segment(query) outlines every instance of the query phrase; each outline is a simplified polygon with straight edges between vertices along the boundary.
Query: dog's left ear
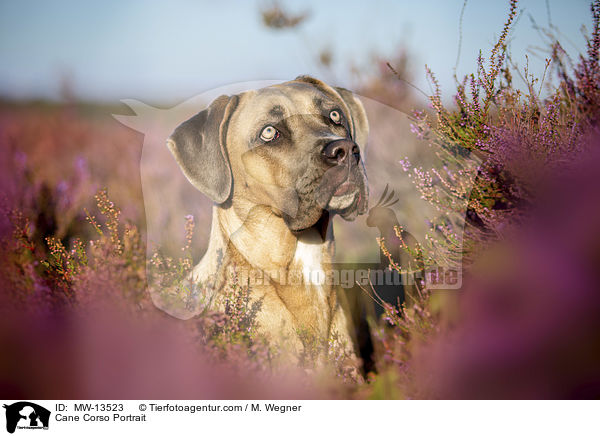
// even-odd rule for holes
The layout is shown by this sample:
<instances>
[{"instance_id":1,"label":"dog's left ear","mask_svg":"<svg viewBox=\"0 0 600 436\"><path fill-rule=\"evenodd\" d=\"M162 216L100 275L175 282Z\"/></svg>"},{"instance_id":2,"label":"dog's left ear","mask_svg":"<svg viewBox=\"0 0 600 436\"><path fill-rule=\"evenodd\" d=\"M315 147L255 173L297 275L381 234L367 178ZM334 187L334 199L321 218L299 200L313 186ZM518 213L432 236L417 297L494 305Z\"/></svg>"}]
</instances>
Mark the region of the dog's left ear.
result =
<instances>
[{"instance_id":1,"label":"dog's left ear","mask_svg":"<svg viewBox=\"0 0 600 436\"><path fill-rule=\"evenodd\" d=\"M344 88L336 87L334 88L348 107L350 111L350 118L352 134L353 139L363 150L367 143L369 131L369 127L366 112L362 103L352 92Z\"/></svg>"}]
</instances>

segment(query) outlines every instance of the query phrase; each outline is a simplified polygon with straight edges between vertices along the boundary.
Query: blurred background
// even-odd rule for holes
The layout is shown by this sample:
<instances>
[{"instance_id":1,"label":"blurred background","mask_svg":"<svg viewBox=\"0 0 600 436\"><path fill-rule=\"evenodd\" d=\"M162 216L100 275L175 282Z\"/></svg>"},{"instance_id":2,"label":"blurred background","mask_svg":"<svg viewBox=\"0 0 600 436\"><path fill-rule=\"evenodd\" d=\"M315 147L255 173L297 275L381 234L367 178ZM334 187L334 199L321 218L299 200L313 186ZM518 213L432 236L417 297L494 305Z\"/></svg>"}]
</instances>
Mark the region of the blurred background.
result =
<instances>
[{"instance_id":1,"label":"blurred background","mask_svg":"<svg viewBox=\"0 0 600 436\"><path fill-rule=\"evenodd\" d=\"M380 335L384 365L398 365L392 373L384 372L363 392L332 391L318 379L314 385L249 376L232 380L229 365L220 378L210 376L206 356L189 345L197 339L195 320L183 326L155 311L146 294L146 241L178 253L185 240L185 214L193 214L197 225L190 251L196 263L205 249L211 205L183 178L163 144L172 127L209 104L212 89L230 90L244 82L285 81L306 73L335 86L343 86L362 96L370 121L371 204L375 204L388 183L400 200L393 209L399 223L422 240L437 212L410 181L400 160L406 158L416 167L441 166L438 151L412 128L412 111L428 109L434 88L424 73L427 64L439 82L444 103L452 106L458 78L477 70L478 53L488 56L507 19L509 2L485 1L305 1L173 2L108 0L94 5L70 1L38 2L27 0L0 2L0 247L4 254L0 258L0 389L12 397L126 398L143 397L337 397L401 398L428 397L576 398L598 396L597 293L591 291L597 275L597 207L587 199L597 197L596 171L590 163L585 179L557 196L553 189L546 200L552 212L536 211L533 222L553 218L548 227L527 226L519 243L492 252L484 260L480 279L469 283L462 327L432 341L453 319L430 321L429 307L417 313L417 326L396 325L394 340ZM588 0L522 0L507 43L515 75L512 87L525 90L528 76L546 77L536 93L543 97L558 77L544 68L555 36L573 64L587 50L585 36L593 26ZM352 262L379 259L378 229L367 227L363 217L352 223L336 222L339 260ZM425 364L411 360L417 349L404 335L409 331L412 339L436 345L422 353ZM107 242L95 245L98 235L87 213L97 216ZM579 94L595 115L600 94ZM152 185L177 194L148 198ZM91 317L99 303L109 305L108 316ZM260 348L240 353L264 364ZM573 220L570 211L580 204L590 208ZM107 188L109 201L93 198L100 188ZM556 245L556 230L564 231L564 249ZM139 307L151 308L138 319L129 315ZM527 119L532 129L537 127L538 113ZM570 128L557 117L551 127ZM600 90L592 79L581 87ZM406 373L423 367L424 375ZM111 215L121 221L118 233ZM532 134L532 144L544 142ZM587 257L579 262L573 251Z\"/></svg>"},{"instance_id":2,"label":"blurred background","mask_svg":"<svg viewBox=\"0 0 600 436\"><path fill-rule=\"evenodd\" d=\"M150 238L172 250L182 245L184 214L194 213L200 229L208 229L210 206L176 171L161 170L170 158L162 146L172 127L210 102L196 100L190 111L170 114L171 123L161 123L157 111L136 121L124 122L133 129L125 128L112 114L131 115L136 112L120 100L137 101L154 108L169 109L204 92L240 82L267 80L288 80L305 73L336 86L345 87L364 97L371 124L371 191L373 204L389 182L401 200L394 209L400 223L422 241L435 214L401 169L399 160L407 157L415 166L431 167L436 161L435 152L411 132L408 114L425 106L433 88L426 78L425 64L433 71L440 84L444 101L451 101L457 78L476 69L477 54L489 52L506 18L507 6L504 2L338 2L169 2L109 2L92 6L73 1L58 1L49 4L25 1L0 4L0 88L3 149L9 163L16 158L25 161L34 178L56 196L63 213L53 219L63 240L82 230L82 206L90 206L92 192L106 186L112 199L123 209L123 217L143 226L147 214L156 217L157 228L163 233L162 241ZM584 28L591 23L586 1L574 2L527 0L519 4L519 14L508 42L515 66L541 77L548 54L545 32L552 29L564 36L564 48L574 58L585 49ZM354 224L336 222L341 258L345 261L371 260L378 256L377 229L366 227L363 216ZM139 168L144 144L157 152L141 162L156 172L153 186L164 186L179 194L154 202L147 198L144 210ZM209 232L197 231L193 248L196 260L201 256ZM198 203L189 211L190 198ZM159 124L170 127L151 130Z\"/></svg>"},{"instance_id":3,"label":"blurred background","mask_svg":"<svg viewBox=\"0 0 600 436\"><path fill-rule=\"evenodd\" d=\"M114 103L123 98L173 104L212 88L242 81L275 79L288 80L300 74L310 74L349 88L362 84L370 74L378 74L378 61L389 61L417 87L428 92L424 71L425 63L436 73L447 96L453 89L453 71L455 66L458 77L471 72L479 50L489 50L506 17L507 3L494 1L470 1L462 12L463 1L380 1L373 3L354 1L334 1L325 3L316 1L274 3L264 0L241 2L143 1L122 2L111 0L95 5L85 5L73 0L63 0L47 4L27 0L2 2L0 6L0 95L13 99L49 99L60 101L66 98ZM579 27L591 24L588 1L580 0L566 2L558 0L525 0L518 5L522 12L512 35L511 48L515 62L524 66L526 53L543 45L536 26L556 26L566 37L565 48L575 55L585 48ZM543 53L529 58L531 72L540 76L543 69ZM278 4L286 14L287 21L276 14Z\"/></svg>"}]
</instances>

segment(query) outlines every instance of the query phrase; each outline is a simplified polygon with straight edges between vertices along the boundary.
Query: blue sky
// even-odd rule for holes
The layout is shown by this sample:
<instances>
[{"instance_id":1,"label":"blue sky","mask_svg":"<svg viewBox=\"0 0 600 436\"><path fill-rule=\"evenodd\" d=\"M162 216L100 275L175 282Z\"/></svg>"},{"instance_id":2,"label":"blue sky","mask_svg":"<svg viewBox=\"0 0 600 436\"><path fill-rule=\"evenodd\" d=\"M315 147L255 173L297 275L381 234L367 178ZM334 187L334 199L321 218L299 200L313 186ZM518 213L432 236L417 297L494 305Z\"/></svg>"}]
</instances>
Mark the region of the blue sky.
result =
<instances>
[{"instance_id":1,"label":"blue sky","mask_svg":"<svg viewBox=\"0 0 600 436\"><path fill-rule=\"evenodd\" d=\"M296 31L276 32L263 27L259 13L260 6L270 3L266 0L205 2L180 0L167 2L107 0L95 3L72 0L41 2L30 0L0 2L0 95L13 98L58 97L62 77L71 77L75 92L80 98L113 101L128 98L149 101L177 102L212 88L235 82L269 79L290 79L300 74L323 75L315 60L319 49L330 47L335 57L332 74L338 85L352 86L349 64L368 65L371 53L376 52L391 57L401 44L410 49L415 84L428 92L423 65L428 64L437 75L446 94L452 90L452 77L458 46L458 22L463 0L381 1L332 1L282 2L283 6L293 11L311 10L311 18ZM474 71L475 61L479 48L488 52L506 17L508 1L471 0L466 6L463 24L463 41L458 74ZM548 0L552 23L564 33L563 44L573 56L585 49L580 29L583 23L590 29L591 23L588 0ZM518 7L524 11L514 31L511 46L515 61L523 66L528 48L540 45L542 41L530 23L529 14L533 15L539 24L548 25L546 0L522 0ZM543 60L530 56L530 68L535 74L542 71Z\"/></svg>"}]
</instances>

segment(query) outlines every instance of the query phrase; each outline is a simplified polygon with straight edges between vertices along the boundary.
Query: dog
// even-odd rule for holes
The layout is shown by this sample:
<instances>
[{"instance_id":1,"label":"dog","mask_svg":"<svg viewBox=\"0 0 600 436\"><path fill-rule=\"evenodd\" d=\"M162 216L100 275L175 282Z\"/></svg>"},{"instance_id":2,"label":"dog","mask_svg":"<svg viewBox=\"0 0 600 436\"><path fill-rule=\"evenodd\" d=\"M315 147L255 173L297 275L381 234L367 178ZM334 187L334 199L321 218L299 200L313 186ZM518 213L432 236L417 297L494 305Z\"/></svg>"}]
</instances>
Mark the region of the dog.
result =
<instances>
[{"instance_id":1,"label":"dog","mask_svg":"<svg viewBox=\"0 0 600 436\"><path fill-rule=\"evenodd\" d=\"M249 271L263 280L251 284L249 298L256 310L256 320L260 330L272 342L296 354L306 353L310 343L326 344L335 337L352 354L355 346L335 283L328 279L334 254L334 238L331 220L336 215L351 221L368 210L368 184L361 151L366 146L369 130L366 112L361 102L349 90L330 86L312 77L301 76L292 81L235 95L218 97L206 109L179 125L167 140L167 145L189 182L213 201L213 216L207 252L193 270L191 280L205 292L222 295L236 278L231 276L230 271Z\"/></svg>"}]
</instances>

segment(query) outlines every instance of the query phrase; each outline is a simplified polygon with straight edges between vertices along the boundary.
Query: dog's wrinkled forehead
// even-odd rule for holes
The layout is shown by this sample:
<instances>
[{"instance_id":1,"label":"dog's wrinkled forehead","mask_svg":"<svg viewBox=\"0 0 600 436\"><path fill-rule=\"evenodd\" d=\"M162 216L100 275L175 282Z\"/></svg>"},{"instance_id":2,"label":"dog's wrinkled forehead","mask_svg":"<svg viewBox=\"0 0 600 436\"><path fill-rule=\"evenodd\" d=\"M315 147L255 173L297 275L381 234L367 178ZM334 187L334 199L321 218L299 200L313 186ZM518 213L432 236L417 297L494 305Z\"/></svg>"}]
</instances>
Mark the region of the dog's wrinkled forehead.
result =
<instances>
[{"instance_id":1,"label":"dog's wrinkled forehead","mask_svg":"<svg viewBox=\"0 0 600 436\"><path fill-rule=\"evenodd\" d=\"M292 81L257 90L248 91L240 95L241 100L246 110L237 112L234 117L247 126L255 125L259 126L268 123L273 123L296 116L306 116L310 115L327 117L329 112L334 109L340 110L344 113L348 113L348 108L342 99L333 92L329 93L310 83Z\"/></svg>"}]
</instances>

